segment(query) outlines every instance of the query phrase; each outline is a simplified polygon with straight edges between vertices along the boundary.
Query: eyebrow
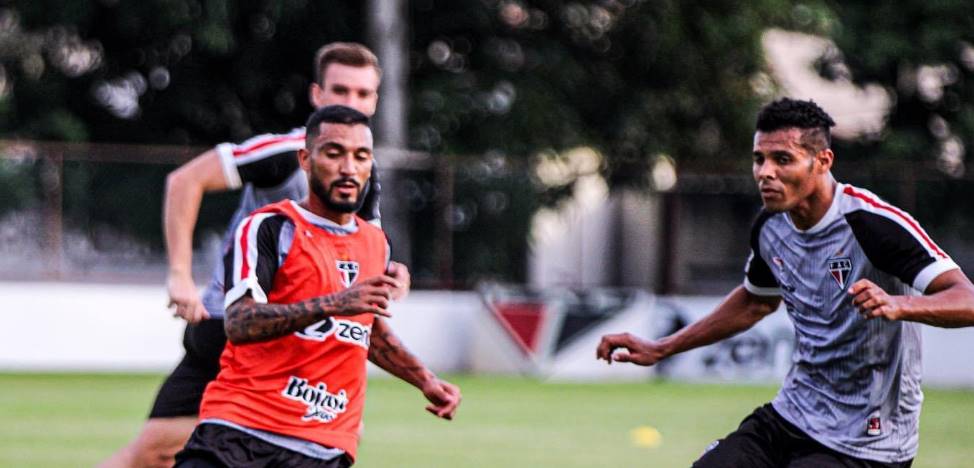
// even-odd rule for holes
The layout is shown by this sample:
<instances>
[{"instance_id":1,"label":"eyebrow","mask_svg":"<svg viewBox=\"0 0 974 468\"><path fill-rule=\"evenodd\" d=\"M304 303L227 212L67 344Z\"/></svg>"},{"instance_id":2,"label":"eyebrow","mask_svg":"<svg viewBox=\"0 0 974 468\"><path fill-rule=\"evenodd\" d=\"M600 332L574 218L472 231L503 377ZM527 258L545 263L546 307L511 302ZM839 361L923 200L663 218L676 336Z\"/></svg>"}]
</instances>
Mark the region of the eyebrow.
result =
<instances>
[{"instance_id":1,"label":"eyebrow","mask_svg":"<svg viewBox=\"0 0 974 468\"><path fill-rule=\"evenodd\" d=\"M359 147L350 149L339 143L330 141L328 141L321 144L318 148L319 151L322 151L330 149L335 149L341 151L350 151L354 154L365 152L369 154L373 153L373 149L366 147Z\"/></svg>"},{"instance_id":2,"label":"eyebrow","mask_svg":"<svg viewBox=\"0 0 974 468\"><path fill-rule=\"evenodd\" d=\"M345 146L335 142L330 141L326 141L319 146L319 149L335 149L344 150Z\"/></svg>"},{"instance_id":3,"label":"eyebrow","mask_svg":"<svg viewBox=\"0 0 974 468\"><path fill-rule=\"evenodd\" d=\"M775 150L768 152L763 152L758 150L754 150L751 155L758 156L763 156L767 155L774 156L794 156L794 153L784 150Z\"/></svg>"}]
</instances>

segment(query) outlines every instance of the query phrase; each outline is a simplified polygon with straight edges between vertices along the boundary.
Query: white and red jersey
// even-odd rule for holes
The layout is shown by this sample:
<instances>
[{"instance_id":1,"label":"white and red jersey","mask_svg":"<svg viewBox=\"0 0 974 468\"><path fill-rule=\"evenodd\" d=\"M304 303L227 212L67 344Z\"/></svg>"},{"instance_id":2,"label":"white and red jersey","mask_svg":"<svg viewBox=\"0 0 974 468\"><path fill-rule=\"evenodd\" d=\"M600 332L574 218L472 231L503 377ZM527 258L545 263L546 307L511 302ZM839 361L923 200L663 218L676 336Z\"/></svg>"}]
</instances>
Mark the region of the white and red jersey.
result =
<instances>
[{"instance_id":1,"label":"white and red jersey","mask_svg":"<svg viewBox=\"0 0 974 468\"><path fill-rule=\"evenodd\" d=\"M200 409L200 418L204 420L223 420L245 427L301 439L342 450L354 459L364 406L366 385L366 365L373 314L330 318L283 337L263 342L238 345L228 342L221 358L221 370L217 378L207 386ZM378 228L357 217L354 231L339 234L317 226L294 202L286 201L263 208L243 220L237 230L233 250L227 257L232 284L228 284L228 300L234 300L249 292L256 302L292 303L341 291L363 278L378 276L385 272L388 250L384 233ZM281 251L280 240L290 238L283 261L278 264ZM292 231L286 237L281 233L288 225Z\"/></svg>"}]
</instances>

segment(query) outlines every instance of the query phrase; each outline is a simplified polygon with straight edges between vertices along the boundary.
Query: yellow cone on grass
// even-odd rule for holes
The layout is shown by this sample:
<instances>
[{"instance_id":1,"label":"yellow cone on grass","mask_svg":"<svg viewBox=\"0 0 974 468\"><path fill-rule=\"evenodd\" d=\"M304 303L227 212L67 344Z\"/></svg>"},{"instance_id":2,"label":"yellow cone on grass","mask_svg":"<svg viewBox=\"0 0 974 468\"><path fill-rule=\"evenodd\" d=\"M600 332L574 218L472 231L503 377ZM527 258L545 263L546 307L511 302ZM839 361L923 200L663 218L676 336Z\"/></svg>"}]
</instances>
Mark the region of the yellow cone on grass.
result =
<instances>
[{"instance_id":1,"label":"yellow cone on grass","mask_svg":"<svg viewBox=\"0 0 974 468\"><path fill-rule=\"evenodd\" d=\"M639 447L655 448L662 444L662 437L660 433L656 428L649 426L640 426L631 430L630 433L631 440L633 444Z\"/></svg>"}]
</instances>

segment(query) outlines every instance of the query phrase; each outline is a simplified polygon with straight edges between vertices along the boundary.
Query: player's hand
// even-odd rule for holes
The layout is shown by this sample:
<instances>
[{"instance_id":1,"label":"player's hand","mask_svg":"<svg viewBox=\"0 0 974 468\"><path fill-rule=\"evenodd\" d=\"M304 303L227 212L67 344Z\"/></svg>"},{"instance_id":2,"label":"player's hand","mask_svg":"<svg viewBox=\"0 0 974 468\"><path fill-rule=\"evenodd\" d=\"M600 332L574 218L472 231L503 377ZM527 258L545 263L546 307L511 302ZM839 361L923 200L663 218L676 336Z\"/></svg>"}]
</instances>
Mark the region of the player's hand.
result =
<instances>
[{"instance_id":1,"label":"player's hand","mask_svg":"<svg viewBox=\"0 0 974 468\"><path fill-rule=\"evenodd\" d=\"M169 297L169 302L167 307L174 308L173 314L184 319L189 323L194 324L211 317L203 305L198 292L191 276L176 274L170 274L167 281L167 286Z\"/></svg>"},{"instance_id":2,"label":"player's hand","mask_svg":"<svg viewBox=\"0 0 974 468\"><path fill-rule=\"evenodd\" d=\"M461 401L462 397L459 387L448 382L434 377L430 382L423 386L422 391L424 395L430 404L426 406L426 410L437 417L448 420L452 420Z\"/></svg>"},{"instance_id":3,"label":"player's hand","mask_svg":"<svg viewBox=\"0 0 974 468\"><path fill-rule=\"evenodd\" d=\"M398 301L403 299L408 295L411 284L411 275L406 265L394 261L389 264L386 274L390 276L399 282L400 286L392 290L391 299Z\"/></svg>"},{"instance_id":4,"label":"player's hand","mask_svg":"<svg viewBox=\"0 0 974 468\"><path fill-rule=\"evenodd\" d=\"M650 366L658 362L668 355L658 341L641 339L629 333L611 334L603 336L597 348L597 359L606 360L609 365L614 361L619 362L629 362L644 366ZM626 351L616 353L620 349Z\"/></svg>"},{"instance_id":5,"label":"player's hand","mask_svg":"<svg viewBox=\"0 0 974 468\"><path fill-rule=\"evenodd\" d=\"M903 299L898 296L891 296L879 286L867 279L862 279L857 281L848 289L848 293L853 296L852 301L866 320L881 317L891 320L898 320L902 315L901 303Z\"/></svg>"},{"instance_id":6,"label":"player's hand","mask_svg":"<svg viewBox=\"0 0 974 468\"><path fill-rule=\"evenodd\" d=\"M343 291L323 297L323 305L331 315L340 316L347 316L370 313L385 317L391 317L391 313L387 310L393 290L401 287L400 283L389 275L382 275L366 279Z\"/></svg>"}]
</instances>

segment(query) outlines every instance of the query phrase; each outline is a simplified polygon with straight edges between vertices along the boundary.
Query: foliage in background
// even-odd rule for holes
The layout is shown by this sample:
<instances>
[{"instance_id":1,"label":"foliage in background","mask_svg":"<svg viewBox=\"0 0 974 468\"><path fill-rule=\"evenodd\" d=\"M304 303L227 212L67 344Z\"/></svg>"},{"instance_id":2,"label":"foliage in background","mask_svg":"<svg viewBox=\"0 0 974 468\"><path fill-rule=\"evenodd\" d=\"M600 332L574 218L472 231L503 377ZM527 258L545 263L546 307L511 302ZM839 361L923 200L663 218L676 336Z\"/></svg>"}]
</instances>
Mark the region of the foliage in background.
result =
<instances>
[{"instance_id":1,"label":"foliage in background","mask_svg":"<svg viewBox=\"0 0 974 468\"><path fill-rule=\"evenodd\" d=\"M562 166L571 166L570 149L591 146L601 157L595 164L613 189L625 186L646 187L649 168L660 154L670 155L679 162L719 162L737 167L748 164L754 115L763 98L751 85L763 67L760 37L767 26L776 25L820 33L823 22L801 20L823 14L817 3L796 14L789 2L770 0L743 3L688 1L577 1L425 0L410 2L412 15L410 139L417 148L436 153L482 156L483 164L524 168L518 179L498 178L490 171L472 169L458 173L456 198L450 220L458 220L453 257L461 278L474 279L476 274L496 274L507 281L524 279L524 258L532 214L542 203L553 204L569 193L578 174L569 174L553 183L533 176L531 166L541 159L561 160ZM487 193L503 193L505 210L496 217L486 216L493 205Z\"/></svg>"},{"instance_id":2,"label":"foliage in background","mask_svg":"<svg viewBox=\"0 0 974 468\"><path fill-rule=\"evenodd\" d=\"M882 134L865 139L849 147L861 158L880 156L887 159L935 162L947 175L962 176L966 149L974 146L974 18L970 2L959 0L940 1L874 2L857 1L832 3L835 23L831 36L838 49L827 52L819 61L820 75L832 79L850 79L857 84L878 83L884 86L894 103Z\"/></svg>"},{"instance_id":3,"label":"foliage in background","mask_svg":"<svg viewBox=\"0 0 974 468\"><path fill-rule=\"evenodd\" d=\"M547 150L558 152L580 145L595 146L605 157L603 170L612 186L642 183L651 158L663 152L681 160L740 160L749 154L755 112L761 100L751 83L763 66L760 36L771 25L820 32L819 22L798 22L789 2L770 0L743 3L688 1L591 1L587 2L467 0L459 1L424 0L411 3L413 12L412 97L413 142L423 148L449 153L476 154L495 151L525 159Z\"/></svg>"},{"instance_id":4,"label":"foliage in background","mask_svg":"<svg viewBox=\"0 0 974 468\"><path fill-rule=\"evenodd\" d=\"M866 160L880 168L880 172L895 177L921 177L914 194L882 193L906 207L940 239L947 243L974 228L974 186L971 181L970 155L974 149L974 11L970 2L962 0L874 2L860 1L829 2L834 22L830 35L837 49L827 51L818 61L819 72L825 78L850 80L856 84L875 83L883 85L893 104L882 133L852 142L840 142L838 152L856 164ZM877 192L887 192L889 185L877 185ZM925 167L924 171L917 171L912 167Z\"/></svg>"},{"instance_id":5,"label":"foliage in background","mask_svg":"<svg viewBox=\"0 0 974 468\"><path fill-rule=\"evenodd\" d=\"M565 159L574 147L592 147L601 155L597 165L611 187L645 186L649 166L663 154L685 167L746 168L757 106L772 97L760 46L761 33L771 26L832 37L838 45L816 63L822 77L882 84L895 99L886 132L839 147L852 161L923 160L950 176L961 176L974 138L974 17L965 1L852 2L759 0L752 2L609 0L409 0L409 128L413 148L458 158L449 212L428 211L443 187L415 192L427 197L413 212L416 235L445 222L451 233L455 275L470 282L480 274L507 280L522 280L530 216L541 203L552 203L571 190L572 176L551 184L530 171L539 159ZM314 50L333 39L365 42L366 1L182 0L116 1L0 1L0 130L4 136L45 140L208 145L299 125L310 110L306 94ZM65 205L68 220L79 226L113 225L156 246L161 245L158 216L165 168L110 165L66 166ZM0 210L23 205L36 180L4 189ZM435 277L436 247L419 239L413 257ZM17 185L19 169L4 167L0 178ZM229 213L234 198L222 198L215 212ZM974 200L964 189L957 189L958 200Z\"/></svg>"},{"instance_id":6,"label":"foliage in background","mask_svg":"<svg viewBox=\"0 0 974 468\"><path fill-rule=\"evenodd\" d=\"M321 44L336 40L364 41L363 2L146 0L137 2L42 0L0 3L0 129L4 138L23 138L40 140L209 145L222 141L240 141L259 132L287 130L302 123L310 111L307 96L313 54ZM97 165L70 165L65 168L65 210L67 219L76 227L91 229L105 223L161 247L160 212L164 178L169 166ZM228 216L202 219L205 227L224 223ZM227 214L233 210L233 200L223 198L220 211Z\"/></svg>"}]
</instances>

